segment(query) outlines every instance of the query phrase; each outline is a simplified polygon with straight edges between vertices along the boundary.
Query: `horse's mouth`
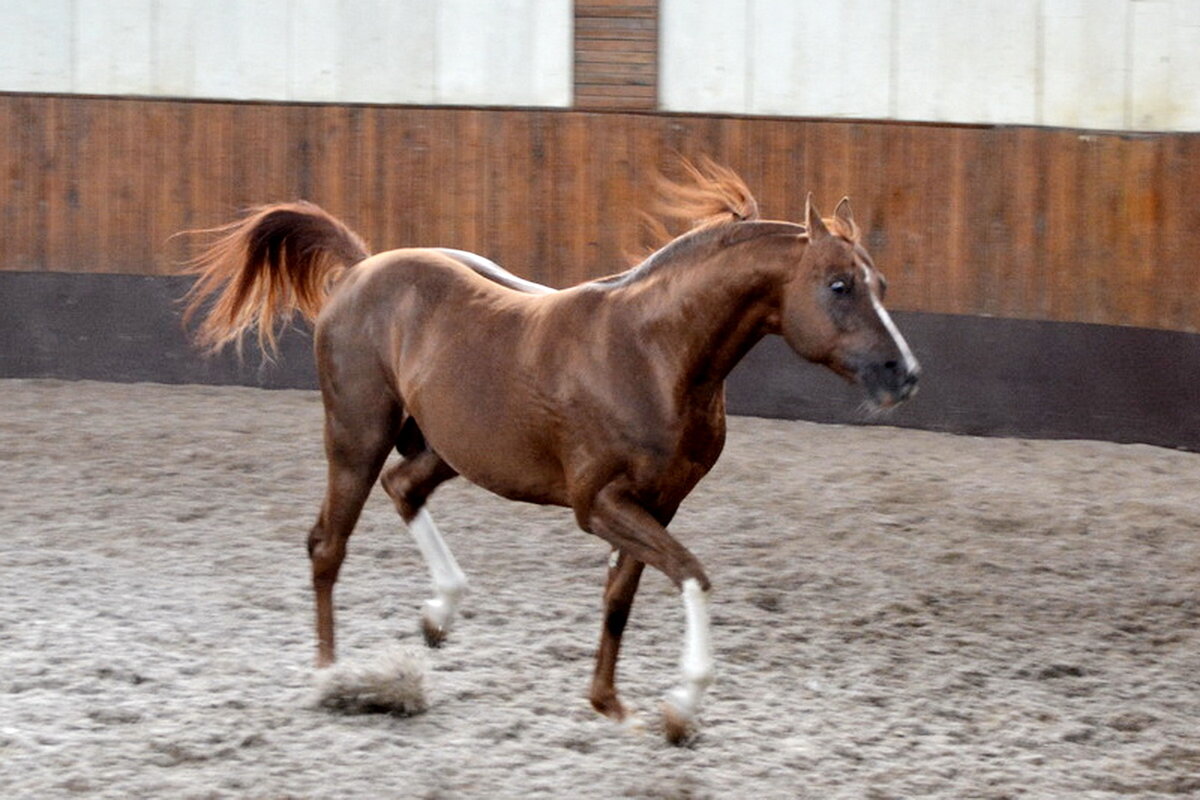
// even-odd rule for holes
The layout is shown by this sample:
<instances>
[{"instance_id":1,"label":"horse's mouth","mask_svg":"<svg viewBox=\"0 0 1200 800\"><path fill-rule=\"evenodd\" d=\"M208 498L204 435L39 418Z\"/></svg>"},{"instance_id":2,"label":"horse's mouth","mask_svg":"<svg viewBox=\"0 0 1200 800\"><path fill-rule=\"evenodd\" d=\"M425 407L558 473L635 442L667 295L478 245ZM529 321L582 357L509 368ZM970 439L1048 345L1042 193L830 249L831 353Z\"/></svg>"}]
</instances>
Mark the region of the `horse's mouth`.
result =
<instances>
[{"instance_id":1,"label":"horse's mouth","mask_svg":"<svg viewBox=\"0 0 1200 800\"><path fill-rule=\"evenodd\" d=\"M915 371L899 375L892 373L885 379L881 377L878 371L871 370L857 376L859 383L866 389L870 404L876 408L881 410L894 408L914 396L918 390L918 377L919 373Z\"/></svg>"},{"instance_id":2,"label":"horse's mouth","mask_svg":"<svg viewBox=\"0 0 1200 800\"><path fill-rule=\"evenodd\" d=\"M910 371L900 372L894 364L873 364L864 366L832 360L825 365L848 382L862 386L867 395L866 404L875 410L887 410L898 406L915 395L918 389L919 368Z\"/></svg>"},{"instance_id":3,"label":"horse's mouth","mask_svg":"<svg viewBox=\"0 0 1200 800\"><path fill-rule=\"evenodd\" d=\"M907 385L895 390L890 389L874 390L869 390L870 402L880 409L891 409L913 397L918 390L915 380L911 385Z\"/></svg>"}]
</instances>

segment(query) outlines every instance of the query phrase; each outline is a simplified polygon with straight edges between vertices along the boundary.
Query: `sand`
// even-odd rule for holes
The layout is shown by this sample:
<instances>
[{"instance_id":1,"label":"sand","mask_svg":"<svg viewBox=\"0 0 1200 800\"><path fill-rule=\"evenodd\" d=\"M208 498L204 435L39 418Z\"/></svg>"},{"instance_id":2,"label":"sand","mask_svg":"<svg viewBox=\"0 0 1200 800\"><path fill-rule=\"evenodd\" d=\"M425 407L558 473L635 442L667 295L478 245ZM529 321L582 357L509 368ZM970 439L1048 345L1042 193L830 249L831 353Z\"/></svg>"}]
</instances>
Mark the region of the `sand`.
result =
<instances>
[{"instance_id":1,"label":"sand","mask_svg":"<svg viewBox=\"0 0 1200 800\"><path fill-rule=\"evenodd\" d=\"M717 676L691 747L673 748L656 733L658 698L676 684L684 614L676 593L662 575L647 573L626 637L619 684L646 724L640 733L596 716L586 704L608 548L575 528L569 512L501 501L460 480L441 488L430 507L473 585L462 616L443 649L427 652L428 711L412 717L340 713L316 706L306 536L323 489L319 398L311 391L11 380L0 382L0 791L5 798L89 797L236 798L893 798L1087 798L1200 796L1200 456L1142 445L973 438L901 429L734 418L724 458L684 506L671 529L700 557L712 579ZM429 591L427 572L382 491L375 491L354 538L337 594L343 659L422 647L416 617Z\"/></svg>"}]
</instances>

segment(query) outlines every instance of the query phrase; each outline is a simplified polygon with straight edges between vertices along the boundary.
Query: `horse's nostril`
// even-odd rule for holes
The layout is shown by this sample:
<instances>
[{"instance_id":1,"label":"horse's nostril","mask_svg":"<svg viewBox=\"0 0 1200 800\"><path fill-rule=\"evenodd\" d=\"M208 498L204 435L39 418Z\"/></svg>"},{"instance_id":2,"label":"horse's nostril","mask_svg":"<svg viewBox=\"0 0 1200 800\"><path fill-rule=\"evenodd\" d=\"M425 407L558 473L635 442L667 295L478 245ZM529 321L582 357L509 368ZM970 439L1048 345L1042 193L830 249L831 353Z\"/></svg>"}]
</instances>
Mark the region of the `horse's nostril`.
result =
<instances>
[{"instance_id":1,"label":"horse's nostril","mask_svg":"<svg viewBox=\"0 0 1200 800\"><path fill-rule=\"evenodd\" d=\"M889 372L894 373L898 372L900 366L898 361L894 360L890 360L884 363L884 369Z\"/></svg>"}]
</instances>

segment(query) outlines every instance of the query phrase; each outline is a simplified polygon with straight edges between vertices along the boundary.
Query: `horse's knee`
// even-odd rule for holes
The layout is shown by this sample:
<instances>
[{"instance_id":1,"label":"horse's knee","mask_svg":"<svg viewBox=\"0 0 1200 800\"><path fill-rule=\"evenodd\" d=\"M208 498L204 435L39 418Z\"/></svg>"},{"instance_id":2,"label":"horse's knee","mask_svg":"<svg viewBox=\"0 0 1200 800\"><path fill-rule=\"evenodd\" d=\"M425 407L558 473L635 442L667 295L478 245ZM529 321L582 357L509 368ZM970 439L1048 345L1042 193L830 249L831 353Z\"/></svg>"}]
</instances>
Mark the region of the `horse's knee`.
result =
<instances>
[{"instance_id":1,"label":"horse's knee","mask_svg":"<svg viewBox=\"0 0 1200 800\"><path fill-rule=\"evenodd\" d=\"M680 545L678 551L672 554L662 566L661 570L675 586L682 593L688 581L694 581L705 594L711 589L711 584L701 563L690 551Z\"/></svg>"},{"instance_id":2,"label":"horse's knee","mask_svg":"<svg viewBox=\"0 0 1200 800\"><path fill-rule=\"evenodd\" d=\"M686 582L693 579L704 593L710 592L711 584L700 561L689 551L684 550L676 562L670 565L666 571L668 575L679 590L683 591Z\"/></svg>"}]
</instances>

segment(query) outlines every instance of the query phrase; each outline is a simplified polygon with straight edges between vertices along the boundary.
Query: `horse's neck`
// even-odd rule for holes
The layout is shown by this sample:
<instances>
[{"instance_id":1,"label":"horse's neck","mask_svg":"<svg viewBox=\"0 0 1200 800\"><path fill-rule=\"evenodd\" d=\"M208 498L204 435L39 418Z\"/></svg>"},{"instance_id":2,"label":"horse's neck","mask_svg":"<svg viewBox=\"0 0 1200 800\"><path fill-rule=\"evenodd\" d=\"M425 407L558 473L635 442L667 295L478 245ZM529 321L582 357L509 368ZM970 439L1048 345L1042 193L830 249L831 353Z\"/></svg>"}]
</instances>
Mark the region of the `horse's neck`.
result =
<instances>
[{"instance_id":1,"label":"horse's neck","mask_svg":"<svg viewBox=\"0 0 1200 800\"><path fill-rule=\"evenodd\" d=\"M740 255L739 248L726 248L698 254L679 263L662 265L640 285L631 287L631 302L639 313L638 335L646 341L656 340L663 345L659 350L672 360L672 367L682 386L718 388L737 363L769 330L769 321L777 312L778 276Z\"/></svg>"}]
</instances>

